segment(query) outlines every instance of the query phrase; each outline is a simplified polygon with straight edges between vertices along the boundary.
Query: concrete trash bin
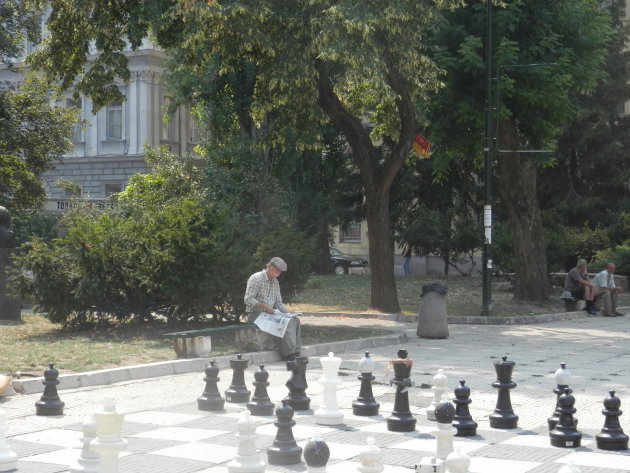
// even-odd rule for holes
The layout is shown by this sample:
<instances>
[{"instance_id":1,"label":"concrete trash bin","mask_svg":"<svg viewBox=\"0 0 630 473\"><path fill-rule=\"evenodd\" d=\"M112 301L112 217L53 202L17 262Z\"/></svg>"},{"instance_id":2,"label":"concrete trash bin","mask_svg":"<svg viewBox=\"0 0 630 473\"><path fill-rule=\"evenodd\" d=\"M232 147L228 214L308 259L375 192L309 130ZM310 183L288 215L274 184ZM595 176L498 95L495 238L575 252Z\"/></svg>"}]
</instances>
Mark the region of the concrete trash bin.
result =
<instances>
[{"instance_id":1,"label":"concrete trash bin","mask_svg":"<svg viewBox=\"0 0 630 473\"><path fill-rule=\"evenodd\" d=\"M423 338L441 339L449 337L446 303L447 286L438 283L422 286L422 293L420 299L420 306L417 331L417 336Z\"/></svg>"}]
</instances>

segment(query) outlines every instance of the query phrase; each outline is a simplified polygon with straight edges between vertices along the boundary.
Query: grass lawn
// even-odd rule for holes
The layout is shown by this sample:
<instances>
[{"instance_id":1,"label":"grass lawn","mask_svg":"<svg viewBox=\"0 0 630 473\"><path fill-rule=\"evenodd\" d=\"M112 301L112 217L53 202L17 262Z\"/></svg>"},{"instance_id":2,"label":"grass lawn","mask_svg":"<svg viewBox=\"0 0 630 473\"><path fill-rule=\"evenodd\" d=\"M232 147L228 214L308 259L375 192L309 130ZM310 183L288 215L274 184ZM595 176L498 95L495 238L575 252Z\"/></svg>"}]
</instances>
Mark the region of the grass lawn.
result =
<instances>
[{"instance_id":1,"label":"grass lawn","mask_svg":"<svg viewBox=\"0 0 630 473\"><path fill-rule=\"evenodd\" d=\"M289 305L291 309L306 312L376 312L369 307L370 295L370 275L317 275L310 278L304 291L296 295ZM396 279L400 307L403 314L418 314L422 286L434 283L440 283L448 286L447 303L447 311L449 315L468 316L480 314L482 297L482 279L477 277L450 276L446 277L432 276L401 276ZM562 291L559 287L552 290L552 297L549 302L542 304L514 302L511 285L504 281L497 281L492 283L492 316L509 316L564 312L564 305L559 298ZM618 306L630 306L630 293L624 292L619 295Z\"/></svg>"},{"instance_id":2,"label":"grass lawn","mask_svg":"<svg viewBox=\"0 0 630 473\"><path fill-rule=\"evenodd\" d=\"M0 374L8 374L17 371L40 376L50 361L63 373L80 372L176 359L172 346L172 340L163 338L159 334L172 331L160 324L149 326L123 325L117 326L104 326L73 332L64 330L58 325L53 324L40 314L25 314L22 321L0 321L0 345L2 349L0 360ZM322 341L339 341L386 334L388 331L354 327L303 325L302 334L302 341L304 345L316 344ZM233 335L212 336L213 355L233 354L235 351Z\"/></svg>"},{"instance_id":3,"label":"grass lawn","mask_svg":"<svg viewBox=\"0 0 630 473\"><path fill-rule=\"evenodd\" d=\"M145 326L104 324L96 328L71 332L51 323L42 314L23 315L23 321L0 321L0 344L2 351L0 374L18 371L40 375L50 361L62 372L79 372L175 359L171 339L164 339L159 335L171 330L160 324ZM306 312L375 312L369 308L370 277L366 275L312 276L305 289L288 304L291 309ZM481 279L453 276L446 278L413 276L396 278L401 311L406 314L417 314L422 286L436 282L444 283L448 288L447 309L449 315L479 315L481 304ZM565 311L559 298L560 289L554 290L555 296L547 304L523 304L514 302L508 282L495 282L493 286L492 316L505 316L560 312ZM303 345L309 345L325 341L335 341L380 335L387 332L354 327L309 325L303 325ZM223 339L213 336L213 353L218 355L234 353L233 336L227 336ZM630 293L621 293L619 307L630 306Z\"/></svg>"}]
</instances>

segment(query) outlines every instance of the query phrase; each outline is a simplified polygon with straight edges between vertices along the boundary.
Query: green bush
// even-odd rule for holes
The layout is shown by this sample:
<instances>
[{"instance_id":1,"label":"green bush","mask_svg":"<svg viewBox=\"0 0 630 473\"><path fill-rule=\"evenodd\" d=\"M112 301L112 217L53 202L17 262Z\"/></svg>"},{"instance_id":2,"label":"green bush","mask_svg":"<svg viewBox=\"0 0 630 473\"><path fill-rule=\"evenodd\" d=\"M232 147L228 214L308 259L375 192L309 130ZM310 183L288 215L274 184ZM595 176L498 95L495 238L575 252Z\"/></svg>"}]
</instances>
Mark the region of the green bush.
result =
<instances>
[{"instance_id":1,"label":"green bush","mask_svg":"<svg viewBox=\"0 0 630 473\"><path fill-rule=\"evenodd\" d=\"M209 199L202 173L189 163L162 152L149 154L147 159L154 171L150 174L133 176L124 192L117 195L115 209L95 210L82 205L64 216L65 236L48 244L40 239L33 241L28 252L16 259L22 269L14 281L22 294L32 294L37 310L46 313L51 321L69 326L111 316L124 320L146 321L160 314L172 323L194 320L204 322L209 314L215 323L236 321L243 312L243 298L247 278L275 255L285 257L291 270L281 276L283 293L292 294L306 279L301 262L309 254L308 245L288 226L271 226L256 230L243 224L219 202Z\"/></svg>"},{"instance_id":2,"label":"green bush","mask_svg":"<svg viewBox=\"0 0 630 473\"><path fill-rule=\"evenodd\" d=\"M604 267L608 262L612 262L616 264L616 273L628 276L630 276L630 239L621 244L613 248L600 251L596 254L595 265L597 266Z\"/></svg>"}]
</instances>

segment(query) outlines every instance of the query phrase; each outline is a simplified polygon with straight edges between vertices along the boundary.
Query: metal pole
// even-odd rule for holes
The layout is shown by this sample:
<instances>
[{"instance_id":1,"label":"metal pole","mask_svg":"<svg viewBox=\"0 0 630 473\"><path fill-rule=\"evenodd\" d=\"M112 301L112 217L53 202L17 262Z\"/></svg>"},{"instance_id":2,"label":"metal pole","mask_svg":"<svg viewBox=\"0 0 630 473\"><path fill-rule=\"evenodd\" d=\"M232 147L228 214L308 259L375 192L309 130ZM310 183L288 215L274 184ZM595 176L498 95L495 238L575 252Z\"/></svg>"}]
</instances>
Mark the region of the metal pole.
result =
<instances>
[{"instance_id":1,"label":"metal pole","mask_svg":"<svg viewBox=\"0 0 630 473\"><path fill-rule=\"evenodd\" d=\"M483 281L482 304L481 316L487 316L491 315L491 303L492 299L491 292L492 260L491 251L492 227L492 165L493 137L492 78L492 0L486 0L486 84L484 144L484 229L483 266L482 271Z\"/></svg>"}]
</instances>

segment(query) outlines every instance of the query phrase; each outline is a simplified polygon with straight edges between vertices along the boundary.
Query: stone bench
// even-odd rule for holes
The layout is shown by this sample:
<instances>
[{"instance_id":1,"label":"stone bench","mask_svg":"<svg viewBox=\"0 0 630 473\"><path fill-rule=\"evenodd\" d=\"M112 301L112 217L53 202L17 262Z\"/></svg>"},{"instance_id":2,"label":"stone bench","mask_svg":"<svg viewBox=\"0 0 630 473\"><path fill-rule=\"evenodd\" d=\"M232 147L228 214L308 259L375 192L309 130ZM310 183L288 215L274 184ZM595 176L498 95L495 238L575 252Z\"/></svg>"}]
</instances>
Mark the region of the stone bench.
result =
<instances>
[{"instance_id":1,"label":"stone bench","mask_svg":"<svg viewBox=\"0 0 630 473\"><path fill-rule=\"evenodd\" d=\"M241 324L237 325L223 326L161 334L164 337L173 339L173 347L178 358L200 358L209 356L212 348L211 336L234 333L235 351L245 351L251 349L258 351L276 349L276 337L261 331L255 324Z\"/></svg>"},{"instance_id":2,"label":"stone bench","mask_svg":"<svg viewBox=\"0 0 630 473\"><path fill-rule=\"evenodd\" d=\"M570 291L564 291L560 297L564 304L565 308L567 312L571 312L578 311L578 304L581 299L574 298Z\"/></svg>"}]
</instances>

